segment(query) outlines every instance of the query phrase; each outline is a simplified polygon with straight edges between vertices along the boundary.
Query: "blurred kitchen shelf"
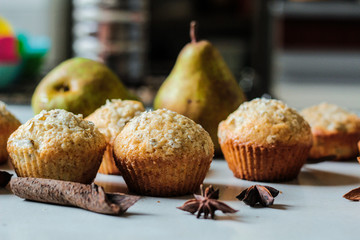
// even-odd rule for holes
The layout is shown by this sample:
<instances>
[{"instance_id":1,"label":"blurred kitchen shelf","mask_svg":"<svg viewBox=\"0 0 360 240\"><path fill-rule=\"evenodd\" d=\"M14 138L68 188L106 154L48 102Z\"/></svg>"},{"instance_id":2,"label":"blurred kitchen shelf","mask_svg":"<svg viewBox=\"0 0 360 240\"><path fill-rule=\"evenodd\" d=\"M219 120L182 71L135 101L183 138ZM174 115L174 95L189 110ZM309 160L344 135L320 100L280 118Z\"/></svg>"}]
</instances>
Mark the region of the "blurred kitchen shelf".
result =
<instances>
[{"instance_id":1,"label":"blurred kitchen shelf","mask_svg":"<svg viewBox=\"0 0 360 240\"><path fill-rule=\"evenodd\" d=\"M283 12L285 17L308 18L308 17L325 18L340 18L338 19L360 18L360 1L325 1L303 2L290 2L292 1L284 2L279 1L275 3L273 10L276 12L274 13L279 13Z\"/></svg>"},{"instance_id":2,"label":"blurred kitchen shelf","mask_svg":"<svg viewBox=\"0 0 360 240\"><path fill-rule=\"evenodd\" d=\"M316 82L304 84L299 82L295 83L287 82L283 82L280 84L274 84L272 92L275 97L284 101L291 107L293 107L299 110L309 106L318 104L322 102L326 102L336 104L347 109L355 111L360 111L360 96L359 91L360 87L360 83L347 84L337 83L327 83L327 84Z\"/></svg>"},{"instance_id":3,"label":"blurred kitchen shelf","mask_svg":"<svg viewBox=\"0 0 360 240\"><path fill-rule=\"evenodd\" d=\"M279 52L277 59L278 68L283 73L280 77L281 81L297 83L301 84L314 82L326 84L331 83L347 84L350 83L360 83L360 59L360 50L336 51L330 51L321 50L323 51L309 50L288 50L283 52Z\"/></svg>"},{"instance_id":4,"label":"blurred kitchen shelf","mask_svg":"<svg viewBox=\"0 0 360 240\"><path fill-rule=\"evenodd\" d=\"M336 104L349 109L360 110L360 96L359 92L360 86L360 71L358 67L360 63L360 51L355 51L351 52L347 51L287 51L278 53L276 60L276 76L272 85L272 93L274 97L284 100L288 105L299 109L325 101Z\"/></svg>"}]
</instances>

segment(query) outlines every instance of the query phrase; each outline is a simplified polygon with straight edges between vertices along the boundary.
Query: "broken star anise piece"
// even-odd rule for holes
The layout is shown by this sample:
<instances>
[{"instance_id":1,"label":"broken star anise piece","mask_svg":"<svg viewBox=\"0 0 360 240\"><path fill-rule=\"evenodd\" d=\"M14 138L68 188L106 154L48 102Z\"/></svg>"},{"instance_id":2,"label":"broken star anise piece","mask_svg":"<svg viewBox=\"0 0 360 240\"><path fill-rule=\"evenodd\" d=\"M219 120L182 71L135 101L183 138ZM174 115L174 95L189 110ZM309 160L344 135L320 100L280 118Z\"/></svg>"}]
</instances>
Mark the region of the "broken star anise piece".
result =
<instances>
[{"instance_id":1,"label":"broken star anise piece","mask_svg":"<svg viewBox=\"0 0 360 240\"><path fill-rule=\"evenodd\" d=\"M354 201L360 201L360 187L358 188L356 188L343 195L343 197L349 200Z\"/></svg>"},{"instance_id":2,"label":"broken star anise piece","mask_svg":"<svg viewBox=\"0 0 360 240\"><path fill-rule=\"evenodd\" d=\"M5 188L8 183L10 182L12 176L13 175L5 171L0 171L0 186L1 188Z\"/></svg>"},{"instance_id":3,"label":"broken star anise piece","mask_svg":"<svg viewBox=\"0 0 360 240\"><path fill-rule=\"evenodd\" d=\"M275 197L279 194L278 190L269 186L254 185L244 190L237 196L235 197L239 199L239 200L244 202L244 203L253 207L258 203L265 207L267 207L273 204L274 200Z\"/></svg>"},{"instance_id":4,"label":"broken star anise piece","mask_svg":"<svg viewBox=\"0 0 360 240\"><path fill-rule=\"evenodd\" d=\"M210 213L211 218L214 219L215 215L215 211L218 210L222 211L224 213L233 213L237 212L237 211L226 204L220 201L218 201L219 195L219 189L215 190L214 189L211 185L204 190L202 185L200 186L201 194L201 195L194 194L195 198L187 201L180 207L176 207L179 209L185 211L187 211L193 214L197 212L197 218L201 217L202 212L205 219L207 219Z\"/></svg>"}]
</instances>

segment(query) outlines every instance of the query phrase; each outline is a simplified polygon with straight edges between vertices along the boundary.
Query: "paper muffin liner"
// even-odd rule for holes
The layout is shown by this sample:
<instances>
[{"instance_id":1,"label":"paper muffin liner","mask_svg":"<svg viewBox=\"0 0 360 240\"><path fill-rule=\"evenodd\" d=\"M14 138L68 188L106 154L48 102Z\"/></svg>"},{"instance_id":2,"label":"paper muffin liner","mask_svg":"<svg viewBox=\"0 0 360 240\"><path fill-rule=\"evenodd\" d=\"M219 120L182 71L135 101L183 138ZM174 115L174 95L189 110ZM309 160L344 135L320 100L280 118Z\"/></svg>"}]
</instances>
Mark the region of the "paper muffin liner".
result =
<instances>
[{"instance_id":1,"label":"paper muffin liner","mask_svg":"<svg viewBox=\"0 0 360 240\"><path fill-rule=\"evenodd\" d=\"M104 149L83 153L83 152L76 158L65 153L53 153L49 152L45 153L38 153L25 148L17 149L14 147L10 147L9 149L10 160L18 177L29 177L44 178L76 182L85 183L91 183L95 177L99 168L103 154Z\"/></svg>"},{"instance_id":2,"label":"paper muffin liner","mask_svg":"<svg viewBox=\"0 0 360 240\"><path fill-rule=\"evenodd\" d=\"M141 195L165 197L185 195L196 192L203 181L209 169L213 157L188 158L184 157L168 159L155 158L135 159L130 160L118 158L114 155L115 161L130 191Z\"/></svg>"},{"instance_id":3,"label":"paper muffin liner","mask_svg":"<svg viewBox=\"0 0 360 240\"><path fill-rule=\"evenodd\" d=\"M108 145L104 153L103 159L98 172L104 174L117 175L121 175L121 173L115 163L113 156L113 149L111 145Z\"/></svg>"},{"instance_id":4,"label":"paper muffin liner","mask_svg":"<svg viewBox=\"0 0 360 240\"><path fill-rule=\"evenodd\" d=\"M313 159L326 158L333 160L339 160L346 159L354 157L358 155L359 151L357 144L360 139L360 133L356 132L354 133L345 133L323 134L319 133L313 134L313 145L310 151L309 157Z\"/></svg>"},{"instance_id":5,"label":"paper muffin liner","mask_svg":"<svg viewBox=\"0 0 360 240\"><path fill-rule=\"evenodd\" d=\"M307 145L279 146L259 146L252 144L244 144L233 141L228 141L220 145L229 167L232 171L235 177L247 180L256 181L273 182L277 182L291 180L297 177L308 156L311 145Z\"/></svg>"}]
</instances>

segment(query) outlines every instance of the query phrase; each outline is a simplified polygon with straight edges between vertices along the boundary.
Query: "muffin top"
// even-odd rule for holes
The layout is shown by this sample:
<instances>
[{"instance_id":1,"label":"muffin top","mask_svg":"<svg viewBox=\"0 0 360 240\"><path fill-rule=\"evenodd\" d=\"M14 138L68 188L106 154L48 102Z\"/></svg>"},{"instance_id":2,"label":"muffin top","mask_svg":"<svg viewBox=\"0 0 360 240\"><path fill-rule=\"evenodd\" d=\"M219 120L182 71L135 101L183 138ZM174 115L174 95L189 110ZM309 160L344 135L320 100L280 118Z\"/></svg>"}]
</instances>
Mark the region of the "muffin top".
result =
<instances>
[{"instance_id":1,"label":"muffin top","mask_svg":"<svg viewBox=\"0 0 360 240\"><path fill-rule=\"evenodd\" d=\"M182 115L165 109L158 109L160 110L144 112L129 121L117 137L114 144L115 146L115 153L121 152L122 155L130 156L133 154L145 154L148 156L158 157L175 155L178 156L184 155L213 156L214 148L212 141L208 133L198 124L197 124L192 120Z\"/></svg>"},{"instance_id":2,"label":"muffin top","mask_svg":"<svg viewBox=\"0 0 360 240\"><path fill-rule=\"evenodd\" d=\"M0 101L0 126L3 125L11 125L15 127L14 131L18 126L22 125L21 124L20 121L14 116L6 109L6 106L4 102Z\"/></svg>"},{"instance_id":3,"label":"muffin top","mask_svg":"<svg viewBox=\"0 0 360 240\"><path fill-rule=\"evenodd\" d=\"M251 101L241 104L237 110L228 116L226 120L222 121L219 125L218 135L220 143L224 142L228 139L237 140L243 143L249 143L261 145L271 145L281 143L288 145L299 144L297 143L311 144L312 138L310 127L308 123L294 109L290 108L285 104L279 100L258 98Z\"/></svg>"},{"instance_id":4,"label":"muffin top","mask_svg":"<svg viewBox=\"0 0 360 240\"><path fill-rule=\"evenodd\" d=\"M300 111L303 116L309 123L311 127L313 132L331 133L344 132L360 132L360 119L357 115L346 110L336 105L327 103L321 103L321 104L310 107Z\"/></svg>"},{"instance_id":5,"label":"muffin top","mask_svg":"<svg viewBox=\"0 0 360 240\"><path fill-rule=\"evenodd\" d=\"M91 121L96 125L100 132L104 134L108 142L113 142L118 134L123 128L128 121L134 117L139 115L141 112L146 111L142 103L138 101L126 100L123 101L119 99L115 99L111 100L107 100L106 104L101 107L94 112L85 119Z\"/></svg>"},{"instance_id":6,"label":"muffin top","mask_svg":"<svg viewBox=\"0 0 360 240\"><path fill-rule=\"evenodd\" d=\"M59 148L64 151L76 151L76 147L85 147L95 149L104 148L106 145L105 138L99 131L92 122L87 121L83 119L81 114L77 115L60 109L54 109L56 110L46 111L44 110L21 126L9 137L8 144L8 150L10 146L18 148L25 148L40 152Z\"/></svg>"}]
</instances>

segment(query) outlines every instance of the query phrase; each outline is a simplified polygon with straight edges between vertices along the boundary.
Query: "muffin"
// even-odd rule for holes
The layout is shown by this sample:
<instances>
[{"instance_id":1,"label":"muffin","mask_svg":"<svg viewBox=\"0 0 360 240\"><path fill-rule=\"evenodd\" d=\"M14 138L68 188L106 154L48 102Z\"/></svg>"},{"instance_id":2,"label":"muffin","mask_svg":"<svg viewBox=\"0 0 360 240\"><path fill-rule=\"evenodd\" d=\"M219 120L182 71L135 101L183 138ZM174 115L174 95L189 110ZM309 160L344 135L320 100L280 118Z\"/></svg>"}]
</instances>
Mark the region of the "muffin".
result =
<instances>
[{"instance_id":1,"label":"muffin","mask_svg":"<svg viewBox=\"0 0 360 240\"><path fill-rule=\"evenodd\" d=\"M241 104L237 110L228 116L228 118L219 124L218 132L219 142L225 158L235 177L248 180L273 182L290 180L296 178L301 168L306 161L312 142L312 137L310 127L306 121L294 109L290 108L282 102L278 100L260 99L256 99Z\"/></svg>"},{"instance_id":2,"label":"muffin","mask_svg":"<svg viewBox=\"0 0 360 240\"><path fill-rule=\"evenodd\" d=\"M214 152L214 146L208 133L199 125L192 120L180 114L164 109L160 109L155 111L145 112L131 120L126 125L116 138L114 144L114 155L115 161L122 174L127 185L130 191L143 195L156 196L170 196L183 195L195 192L203 181L210 166Z\"/></svg>"},{"instance_id":3,"label":"muffin","mask_svg":"<svg viewBox=\"0 0 360 240\"><path fill-rule=\"evenodd\" d=\"M96 125L100 132L104 135L107 142L107 147L104 154L102 162L99 169L99 172L105 174L121 174L115 164L113 157L113 144L116 137L120 132L128 121L142 112L145 111L143 104L141 102L128 100L123 101L119 99L114 99L109 101L86 118L86 120L92 121Z\"/></svg>"},{"instance_id":4,"label":"muffin","mask_svg":"<svg viewBox=\"0 0 360 240\"><path fill-rule=\"evenodd\" d=\"M359 152L360 152L360 140L357 144ZM357 157L358 162L360 163L360 157Z\"/></svg>"},{"instance_id":5,"label":"muffin","mask_svg":"<svg viewBox=\"0 0 360 240\"><path fill-rule=\"evenodd\" d=\"M4 103L0 101L0 164L6 163L8 158L8 154L6 149L7 143L7 141L11 133L15 131L21 124L19 120L15 117L7 110L5 105Z\"/></svg>"},{"instance_id":6,"label":"muffin","mask_svg":"<svg viewBox=\"0 0 360 240\"><path fill-rule=\"evenodd\" d=\"M99 168L106 145L105 137L99 131L92 122L83 120L82 115L75 115L64 110L55 109L57 110L43 111L22 125L10 136L7 144L7 148L11 162L14 167L15 171L19 177L33 177L54 179L78 182L83 183L91 183L95 177Z\"/></svg>"},{"instance_id":7,"label":"muffin","mask_svg":"<svg viewBox=\"0 0 360 240\"><path fill-rule=\"evenodd\" d=\"M357 143L360 139L360 118L355 114L345 110L334 104L322 103L321 104L307 108L301 111L301 113L306 120L310 124L313 136L313 146L310 151L310 158L315 159L323 158L335 160L346 159L346 158L355 157L358 153Z\"/></svg>"}]
</instances>

